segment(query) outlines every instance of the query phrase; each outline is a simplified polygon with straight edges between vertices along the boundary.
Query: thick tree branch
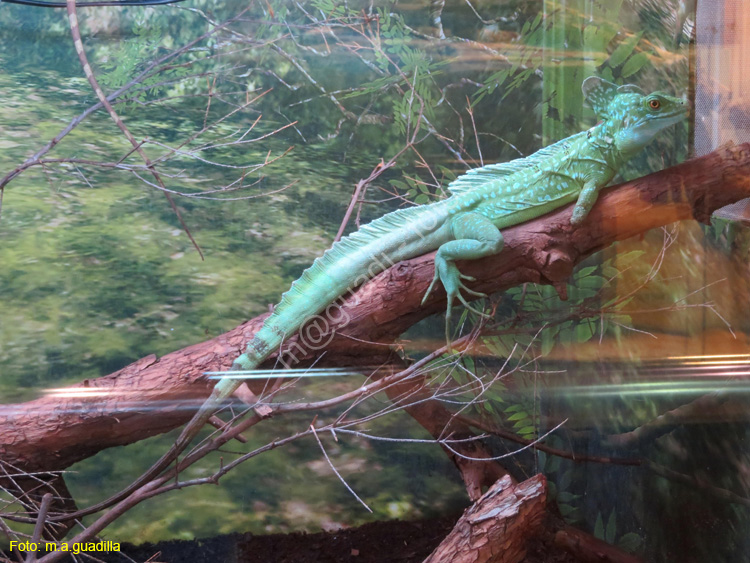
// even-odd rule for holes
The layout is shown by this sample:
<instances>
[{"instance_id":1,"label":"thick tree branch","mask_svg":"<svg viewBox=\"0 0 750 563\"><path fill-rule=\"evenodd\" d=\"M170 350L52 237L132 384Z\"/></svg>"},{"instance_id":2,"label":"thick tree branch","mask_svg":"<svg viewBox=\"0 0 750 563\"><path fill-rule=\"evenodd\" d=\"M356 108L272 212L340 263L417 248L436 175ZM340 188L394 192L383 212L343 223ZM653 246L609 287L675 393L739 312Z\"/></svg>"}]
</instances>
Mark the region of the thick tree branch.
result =
<instances>
[{"instance_id":1,"label":"thick tree branch","mask_svg":"<svg viewBox=\"0 0 750 563\"><path fill-rule=\"evenodd\" d=\"M465 511L454 527L452 531L423 563L520 563L526 555L526 545L529 539L540 533L545 518L547 495L547 484L544 475L537 475L519 484L513 484L508 476L497 481L489 491Z\"/></svg>"},{"instance_id":2,"label":"thick tree branch","mask_svg":"<svg viewBox=\"0 0 750 563\"><path fill-rule=\"evenodd\" d=\"M188 406L198 406L209 392L210 383L202 373L227 369L265 317L258 317L217 338L160 357L150 356L109 375L73 386L70 391L80 391L80 396L49 396L21 404L0 406L0 458L28 471L58 471L107 447L128 444L172 429L186 422L194 413ZM605 191L584 225L574 229L570 226L570 207L504 231L506 247L500 256L461 264L462 271L478 278L472 287L491 294L525 282L563 284L579 261L612 243L676 221L695 218L706 222L714 210L750 196L750 144L722 148L706 156ZM393 359L387 345L413 324L431 314L444 310L445 292L435 292L424 307L420 306L421 298L433 276L433 255L427 255L397 264L361 287L342 307L342 312L330 326L332 337L318 366L342 365L347 366L370 365ZM298 336L288 341L301 366L311 363L321 352L302 353ZM272 366L275 358L270 358L266 366Z\"/></svg>"}]
</instances>

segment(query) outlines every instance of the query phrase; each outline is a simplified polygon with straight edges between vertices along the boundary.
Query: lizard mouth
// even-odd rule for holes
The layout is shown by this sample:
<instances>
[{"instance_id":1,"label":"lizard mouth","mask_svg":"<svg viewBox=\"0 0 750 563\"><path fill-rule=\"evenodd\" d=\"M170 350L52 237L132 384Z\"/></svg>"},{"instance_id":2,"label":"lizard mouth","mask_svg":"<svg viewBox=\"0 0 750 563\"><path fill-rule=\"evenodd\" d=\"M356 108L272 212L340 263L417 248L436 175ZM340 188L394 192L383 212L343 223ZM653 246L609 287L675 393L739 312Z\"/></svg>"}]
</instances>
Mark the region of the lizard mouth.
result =
<instances>
[{"instance_id":1,"label":"lizard mouth","mask_svg":"<svg viewBox=\"0 0 750 563\"><path fill-rule=\"evenodd\" d=\"M679 116L681 117L689 113L690 109L689 105L683 100L679 100L679 105L673 110L669 112L660 115L660 117L665 118L671 118Z\"/></svg>"},{"instance_id":2,"label":"lizard mouth","mask_svg":"<svg viewBox=\"0 0 750 563\"><path fill-rule=\"evenodd\" d=\"M662 115L662 117L668 118L680 116L681 117L688 114L690 109L688 105L683 105L670 112Z\"/></svg>"},{"instance_id":3,"label":"lizard mouth","mask_svg":"<svg viewBox=\"0 0 750 563\"><path fill-rule=\"evenodd\" d=\"M689 113L689 107L686 105L682 105L669 112L648 115L641 123L641 125L645 125L649 123L657 126L664 127L677 123Z\"/></svg>"}]
</instances>

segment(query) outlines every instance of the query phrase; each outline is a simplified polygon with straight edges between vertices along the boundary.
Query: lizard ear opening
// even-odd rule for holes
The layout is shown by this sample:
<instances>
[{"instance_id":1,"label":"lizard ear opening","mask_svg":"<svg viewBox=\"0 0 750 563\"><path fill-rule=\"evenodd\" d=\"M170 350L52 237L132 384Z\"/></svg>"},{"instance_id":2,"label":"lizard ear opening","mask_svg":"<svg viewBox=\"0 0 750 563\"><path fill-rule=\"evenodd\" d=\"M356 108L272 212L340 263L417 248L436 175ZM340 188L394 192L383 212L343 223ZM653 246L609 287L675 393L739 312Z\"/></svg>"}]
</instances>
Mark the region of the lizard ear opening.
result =
<instances>
[{"instance_id":1,"label":"lizard ear opening","mask_svg":"<svg viewBox=\"0 0 750 563\"><path fill-rule=\"evenodd\" d=\"M585 79L582 85L582 91L586 100L590 107L594 110L598 117L605 119L607 118L607 109L609 104L617 93L618 87L614 84L595 76L592 76Z\"/></svg>"}]
</instances>

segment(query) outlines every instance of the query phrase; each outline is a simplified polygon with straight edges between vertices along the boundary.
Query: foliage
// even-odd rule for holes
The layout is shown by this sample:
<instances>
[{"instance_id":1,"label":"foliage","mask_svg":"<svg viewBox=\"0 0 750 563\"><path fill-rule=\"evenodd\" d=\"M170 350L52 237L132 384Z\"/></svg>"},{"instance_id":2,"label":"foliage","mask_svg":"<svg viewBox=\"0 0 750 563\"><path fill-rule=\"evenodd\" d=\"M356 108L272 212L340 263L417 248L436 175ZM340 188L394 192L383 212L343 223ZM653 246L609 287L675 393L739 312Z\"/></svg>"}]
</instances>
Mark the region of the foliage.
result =
<instances>
[{"instance_id":1,"label":"foliage","mask_svg":"<svg viewBox=\"0 0 750 563\"><path fill-rule=\"evenodd\" d=\"M6 402L30 397L37 390L107 373L150 353L162 354L215 335L264 310L331 241L357 182L379 164L401 154L363 197L356 216L363 222L401 205L423 204L445 196L444 185L470 166L529 154L546 142L591 126L593 118L580 99L580 81L594 73L613 81L679 92L685 88L688 58L670 49L672 35L665 26L641 23L634 2L567 2L447 3L446 39L437 39L429 23L427 2L415 5L317 0L304 4L273 0L251 3L244 17L196 44L120 99L115 107L155 159L187 139L180 154L163 163L171 189L194 195L246 176L251 195L270 194L297 180L292 188L248 201L217 201L186 196L177 200L208 259L199 261L162 196L126 172L71 163L26 171L7 187L0 224L0 341L1 391ZM649 330L631 312L646 278L661 303L673 304L691 291L689 283L656 283L648 272L660 255L661 233L638 243L650 249L603 253L580 265L567 285L568 303L549 286L518 287L486 305L497 312L480 344L488 357L468 357L433 371L457 387L456 399L475 407L475 412L529 440L545 434L550 416L569 417L595 434L626 429L651 419L669 404L648 398L554 395L554 388L574 388L587 373L581 358L596 341L626 346L634 330ZM345 477L376 512L368 517L321 463L320 451L313 441L267 454L227 477L224 488L199 488L144 505L110 531L120 539L144 539L249 529L257 532L316 527L327 518L349 524L385 517L417 517L461 506L461 485L437 447L353 440L348 444L327 444L336 465L381 467L376 474L353 470ZM34 152L93 101L59 14L7 6L0 10L0 24L9 39L0 44L3 137L0 165L7 172ZM86 47L100 82L110 92L127 83L159 57L198 37L246 7L247 2L194 1L189 9L103 9L94 17L81 17ZM614 489L627 498L637 485L628 474L611 491L567 461L541 454L524 466L544 468L563 516L628 549L643 549L630 506L610 501ZM81 502L94 499L100 482L125 484L164 449L164 442L154 441L104 453L77 466L72 488ZM54 156L116 163L129 149L104 114L95 114L55 148ZM688 132L679 129L623 172L628 179L672 163L685 156ZM374 421L372 430L384 436L425 437L405 416ZM688 254L678 262L680 275L703 281ZM242 165L282 154L293 145L286 157L258 171ZM305 505L308 515L295 521L286 503L293 499ZM266 91L257 101L208 130L209 125ZM453 327L470 327L480 319L463 312ZM275 438L279 426L253 437L257 445ZM575 373L562 373L570 356L580 359ZM234 145L249 131L261 141ZM626 349L637 359L644 349L635 344ZM564 449L571 443L554 437L549 443ZM628 369L617 367L616 377L628 377ZM442 319L429 330L442 334ZM508 358L507 374L496 375ZM294 421L285 431L310 422ZM413 139L413 150L398 153ZM483 41L493 33L503 41ZM477 378L493 384L477 388Z\"/></svg>"}]
</instances>

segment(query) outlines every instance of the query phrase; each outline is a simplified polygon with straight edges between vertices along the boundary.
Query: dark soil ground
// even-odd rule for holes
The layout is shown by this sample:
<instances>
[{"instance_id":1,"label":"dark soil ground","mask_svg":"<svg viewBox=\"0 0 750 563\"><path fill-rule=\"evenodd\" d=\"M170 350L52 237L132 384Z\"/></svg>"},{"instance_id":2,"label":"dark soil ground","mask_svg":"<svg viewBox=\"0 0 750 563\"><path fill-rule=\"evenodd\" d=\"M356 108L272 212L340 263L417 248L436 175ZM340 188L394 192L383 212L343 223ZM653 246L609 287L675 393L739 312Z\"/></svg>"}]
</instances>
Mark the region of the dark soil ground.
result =
<instances>
[{"instance_id":1,"label":"dark soil ground","mask_svg":"<svg viewBox=\"0 0 750 563\"><path fill-rule=\"evenodd\" d=\"M121 550L129 559L118 553L94 553L98 560L113 563L137 562L162 563L421 563L451 530L459 515L454 517L411 522L397 521L376 522L355 528L326 533L305 534L301 533L265 535L235 534L194 541L178 540L139 545L121 544ZM523 563L576 563L576 559L561 553L546 540L536 540L529 543L527 557Z\"/></svg>"}]
</instances>

